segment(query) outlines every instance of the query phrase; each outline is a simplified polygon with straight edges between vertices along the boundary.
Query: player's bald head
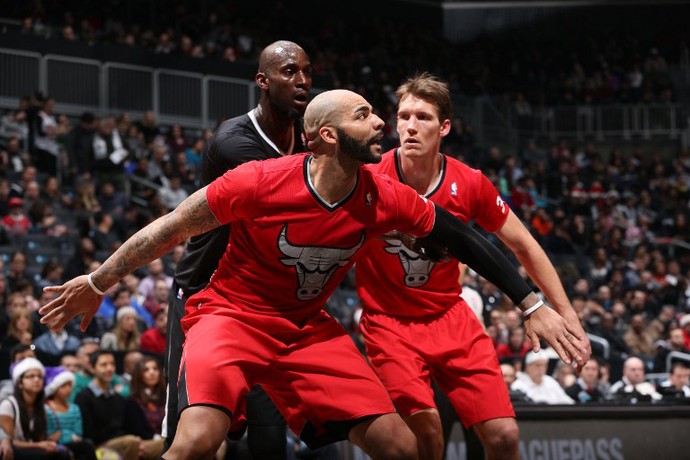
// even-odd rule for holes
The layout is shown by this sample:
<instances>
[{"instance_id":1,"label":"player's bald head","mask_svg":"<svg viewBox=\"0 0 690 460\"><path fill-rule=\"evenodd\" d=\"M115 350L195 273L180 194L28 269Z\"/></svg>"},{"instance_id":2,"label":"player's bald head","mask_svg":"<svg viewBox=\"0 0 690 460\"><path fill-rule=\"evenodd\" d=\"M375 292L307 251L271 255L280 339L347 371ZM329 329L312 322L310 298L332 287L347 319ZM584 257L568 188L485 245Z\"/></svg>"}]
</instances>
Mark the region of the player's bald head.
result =
<instances>
[{"instance_id":1,"label":"player's bald head","mask_svg":"<svg viewBox=\"0 0 690 460\"><path fill-rule=\"evenodd\" d=\"M295 59L297 55L302 55L306 56L306 52L297 44L293 42L284 40L280 40L272 43L264 48L260 55L258 72L269 73L274 70L281 67L286 60Z\"/></svg>"},{"instance_id":2,"label":"player's bald head","mask_svg":"<svg viewBox=\"0 0 690 460\"><path fill-rule=\"evenodd\" d=\"M314 97L307 107L304 116L304 128L306 137L311 142L317 140L319 131L323 126L339 127L345 109L354 98L362 98L357 94L347 90L337 89L339 90L332 90L321 93Z\"/></svg>"}]
</instances>

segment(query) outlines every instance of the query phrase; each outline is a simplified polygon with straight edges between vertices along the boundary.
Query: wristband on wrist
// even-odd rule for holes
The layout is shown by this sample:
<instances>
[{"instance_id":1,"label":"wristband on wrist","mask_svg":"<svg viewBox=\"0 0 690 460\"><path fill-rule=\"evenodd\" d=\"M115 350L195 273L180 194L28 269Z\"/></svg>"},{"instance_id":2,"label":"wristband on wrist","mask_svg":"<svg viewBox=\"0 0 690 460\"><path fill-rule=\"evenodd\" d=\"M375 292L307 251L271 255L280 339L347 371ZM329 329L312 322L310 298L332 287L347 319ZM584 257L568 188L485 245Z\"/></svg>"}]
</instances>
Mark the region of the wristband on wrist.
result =
<instances>
[{"instance_id":1,"label":"wristband on wrist","mask_svg":"<svg viewBox=\"0 0 690 460\"><path fill-rule=\"evenodd\" d=\"M105 292L102 291L96 287L92 279L92 273L88 273L87 280L88 284L93 291L100 296L104 296Z\"/></svg>"},{"instance_id":2,"label":"wristband on wrist","mask_svg":"<svg viewBox=\"0 0 690 460\"><path fill-rule=\"evenodd\" d=\"M543 300L540 300L537 302L532 306L523 312L523 316L526 318L544 305L544 304Z\"/></svg>"}]
</instances>

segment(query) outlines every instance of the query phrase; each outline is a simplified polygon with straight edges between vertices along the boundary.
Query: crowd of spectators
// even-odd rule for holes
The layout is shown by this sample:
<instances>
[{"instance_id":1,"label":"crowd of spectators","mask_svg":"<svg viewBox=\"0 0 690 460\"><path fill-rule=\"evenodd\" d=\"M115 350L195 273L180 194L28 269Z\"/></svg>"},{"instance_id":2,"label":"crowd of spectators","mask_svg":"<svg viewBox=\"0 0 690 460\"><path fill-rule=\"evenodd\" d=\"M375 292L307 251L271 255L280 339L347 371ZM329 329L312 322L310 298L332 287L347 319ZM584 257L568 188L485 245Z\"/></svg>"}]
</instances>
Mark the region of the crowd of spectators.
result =
<instances>
[{"instance_id":1,"label":"crowd of spectators","mask_svg":"<svg viewBox=\"0 0 690 460\"><path fill-rule=\"evenodd\" d=\"M377 15L347 14L337 8L316 12L292 7L282 1L250 6L243 2L211 2L203 9L182 0L161 5L152 14L149 10L132 8L126 0L113 0L99 3L62 2L58 5L37 1L11 11L21 22L20 33L37 35L92 44L102 42L146 49L153 53L230 61L255 61L263 46L287 35L306 48L312 58L315 77L322 77L330 86L353 89L381 108L394 103L393 88L414 69L423 69L446 76L455 95L489 95L512 106L519 115L528 115L534 106L546 104L670 103L676 98L668 71L669 61L676 63L680 58L681 31L676 40L667 36L676 33L667 21L660 32L649 31L650 25L626 35L600 33L587 36L550 38L511 34L505 38L482 37L469 43L454 44L444 38L440 29L421 28L409 20L388 20Z\"/></svg>"},{"instance_id":2,"label":"crowd of spectators","mask_svg":"<svg viewBox=\"0 0 690 460\"><path fill-rule=\"evenodd\" d=\"M117 449L124 458L158 458L163 403L161 362L166 340L167 301L175 267L184 249L182 245L109 289L91 326L83 333L75 319L62 331L48 331L40 324L37 309L54 298L40 289L91 271L136 230L172 209L197 188L200 162L210 131L194 132L177 125L160 126L151 110L135 121L127 112L100 118L88 112L75 119L54 112L55 101L37 91L0 119L0 219L0 399L11 396L0 408L1 427L21 442L59 456L64 445L78 458L92 458L93 449ZM492 337L514 402L579 404L608 401L627 403L689 400L688 367L677 362L668 370L667 358L671 352L690 353L690 152L681 148L669 156L642 148L602 151L595 143L539 145L533 141L512 152L475 145L470 127L457 118L443 150L482 170L551 256L586 331L603 339L609 348L608 360L596 341L593 359L578 378L570 366L558 365L547 349L535 355L525 338L521 316L497 288L470 271L464 279L465 291L475 293L488 334ZM524 71L518 62L516 73L549 89L546 99L561 103L670 100L673 95L661 76L666 65L659 51L633 41L612 46L588 43L627 58L618 61L605 54L595 62L570 61L570 71L555 70L556 79ZM40 13L26 18L22 24L27 34L59 30L64 39L107 40L151 48L152 52L252 59L261 40L230 20L230 10L220 9L188 30L180 24L163 32L136 26L125 28L122 22L63 16L63 24L49 24ZM320 35L323 52L312 53L316 71L331 75L335 87L347 87L369 95L388 123L388 145L396 145L391 89L428 42L398 42L410 62L395 64L378 41L365 44L356 36L347 52L335 46L336 22L324 21ZM504 74L476 57L484 52L479 49L440 51L435 71L454 76L454 85L472 91L520 89L519 105L542 102L518 79L513 87L497 76ZM356 342L359 305L349 277L327 306L352 333ZM453 61L454 53L467 53L461 62L476 62L460 74L442 65ZM536 57L545 50L524 46L528 66L543 68ZM403 32L388 24L376 34L408 38ZM25 430L28 403L32 416L48 419ZM601 92L594 83L612 86ZM34 409L45 401L45 413ZM43 389L46 400L36 399Z\"/></svg>"}]
</instances>

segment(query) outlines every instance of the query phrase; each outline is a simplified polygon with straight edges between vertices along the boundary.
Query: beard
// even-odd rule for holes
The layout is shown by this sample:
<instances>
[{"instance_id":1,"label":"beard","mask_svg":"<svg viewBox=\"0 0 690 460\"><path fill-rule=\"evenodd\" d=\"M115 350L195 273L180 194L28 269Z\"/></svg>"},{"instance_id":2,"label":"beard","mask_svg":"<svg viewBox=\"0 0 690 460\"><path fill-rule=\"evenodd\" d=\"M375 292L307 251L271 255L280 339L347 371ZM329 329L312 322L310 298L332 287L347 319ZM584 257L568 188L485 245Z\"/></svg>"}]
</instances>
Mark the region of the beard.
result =
<instances>
[{"instance_id":1,"label":"beard","mask_svg":"<svg viewBox=\"0 0 690 460\"><path fill-rule=\"evenodd\" d=\"M336 131L339 141L339 147L345 154L351 158L366 164L375 164L380 162L382 158L380 154L373 153L371 149L372 145L377 144L379 141L380 132L370 138L362 141L350 136L341 129L336 127Z\"/></svg>"}]
</instances>

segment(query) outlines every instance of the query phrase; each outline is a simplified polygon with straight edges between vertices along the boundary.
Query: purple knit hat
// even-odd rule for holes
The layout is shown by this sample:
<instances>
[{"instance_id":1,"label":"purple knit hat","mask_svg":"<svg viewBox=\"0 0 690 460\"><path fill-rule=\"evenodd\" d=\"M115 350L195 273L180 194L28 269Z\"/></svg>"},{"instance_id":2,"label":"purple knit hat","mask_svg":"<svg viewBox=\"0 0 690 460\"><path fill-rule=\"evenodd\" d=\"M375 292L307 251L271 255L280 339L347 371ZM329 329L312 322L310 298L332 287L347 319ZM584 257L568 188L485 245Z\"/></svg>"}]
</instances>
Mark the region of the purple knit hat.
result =
<instances>
[{"instance_id":1,"label":"purple knit hat","mask_svg":"<svg viewBox=\"0 0 690 460\"><path fill-rule=\"evenodd\" d=\"M75 379L75 375L71 372L60 366L56 367L47 367L45 371L45 393L46 397L51 397L63 384L70 382L74 385Z\"/></svg>"}]
</instances>

